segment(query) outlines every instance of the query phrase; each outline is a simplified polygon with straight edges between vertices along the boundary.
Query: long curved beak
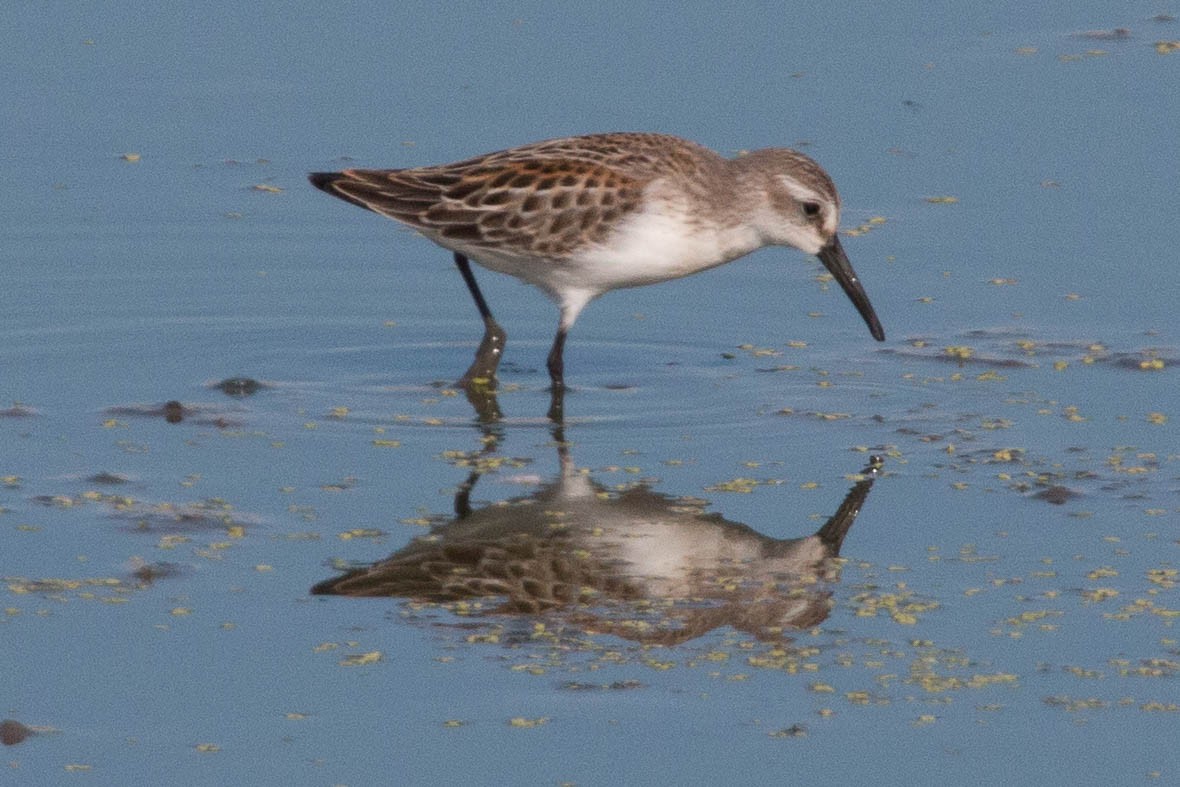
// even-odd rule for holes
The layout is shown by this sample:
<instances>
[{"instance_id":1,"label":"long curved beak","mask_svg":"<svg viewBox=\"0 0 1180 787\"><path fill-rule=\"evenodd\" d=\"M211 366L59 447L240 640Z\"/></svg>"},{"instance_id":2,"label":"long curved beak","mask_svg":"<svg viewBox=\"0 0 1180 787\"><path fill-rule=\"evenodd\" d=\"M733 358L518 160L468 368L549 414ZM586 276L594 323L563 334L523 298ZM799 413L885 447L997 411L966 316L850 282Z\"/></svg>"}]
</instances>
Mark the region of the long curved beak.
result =
<instances>
[{"instance_id":1,"label":"long curved beak","mask_svg":"<svg viewBox=\"0 0 1180 787\"><path fill-rule=\"evenodd\" d=\"M839 240L838 235L833 235L829 243L818 252L818 257L825 267L833 276L854 305L868 327L873 338L879 341L884 341L885 337L884 331L867 295L848 258Z\"/></svg>"}]
</instances>

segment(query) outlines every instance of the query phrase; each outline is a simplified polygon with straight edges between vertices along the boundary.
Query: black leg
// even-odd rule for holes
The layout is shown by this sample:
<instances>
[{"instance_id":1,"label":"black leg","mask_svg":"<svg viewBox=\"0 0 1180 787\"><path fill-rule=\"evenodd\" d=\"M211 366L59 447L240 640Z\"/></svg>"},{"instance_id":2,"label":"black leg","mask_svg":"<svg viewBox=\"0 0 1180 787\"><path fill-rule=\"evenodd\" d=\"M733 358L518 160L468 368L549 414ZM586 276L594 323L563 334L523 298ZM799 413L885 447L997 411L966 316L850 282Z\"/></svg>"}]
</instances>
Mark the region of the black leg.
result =
<instances>
[{"instance_id":1,"label":"black leg","mask_svg":"<svg viewBox=\"0 0 1180 787\"><path fill-rule=\"evenodd\" d=\"M564 371L563 353L567 332L564 327L559 327L547 359L547 365L551 380L553 392L564 389L563 369Z\"/></svg>"},{"instance_id":2,"label":"black leg","mask_svg":"<svg viewBox=\"0 0 1180 787\"><path fill-rule=\"evenodd\" d=\"M563 351L567 332L564 327L559 327L547 360L547 365L551 380L551 401L548 416L555 425L562 425L564 418L564 401L565 389L563 375Z\"/></svg>"},{"instance_id":3,"label":"black leg","mask_svg":"<svg viewBox=\"0 0 1180 787\"><path fill-rule=\"evenodd\" d=\"M495 320L477 284L467 257L457 252L454 255L455 262L477 306L485 327L485 331L473 362L464 375L458 382L459 386L467 388L476 383L494 388L496 372L506 341L506 333Z\"/></svg>"}]
</instances>

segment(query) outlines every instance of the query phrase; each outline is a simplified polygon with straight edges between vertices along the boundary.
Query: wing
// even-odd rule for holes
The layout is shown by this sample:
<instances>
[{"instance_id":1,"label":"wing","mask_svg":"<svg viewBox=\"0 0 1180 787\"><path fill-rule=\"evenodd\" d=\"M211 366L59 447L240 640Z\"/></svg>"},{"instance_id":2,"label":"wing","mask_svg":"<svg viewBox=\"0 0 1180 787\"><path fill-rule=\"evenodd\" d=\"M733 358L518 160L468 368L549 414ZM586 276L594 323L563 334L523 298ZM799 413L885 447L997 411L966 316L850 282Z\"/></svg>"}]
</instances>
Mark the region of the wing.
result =
<instances>
[{"instance_id":1,"label":"wing","mask_svg":"<svg viewBox=\"0 0 1180 787\"><path fill-rule=\"evenodd\" d=\"M568 256L581 245L602 242L621 218L639 208L644 187L657 175L629 173L604 161L571 156L569 149L536 147L515 149L448 165L398 170L349 169L339 173L318 173L311 176L312 184L342 199L407 224L445 247L478 255L479 249L494 249L498 252L560 259Z\"/></svg>"}]
</instances>

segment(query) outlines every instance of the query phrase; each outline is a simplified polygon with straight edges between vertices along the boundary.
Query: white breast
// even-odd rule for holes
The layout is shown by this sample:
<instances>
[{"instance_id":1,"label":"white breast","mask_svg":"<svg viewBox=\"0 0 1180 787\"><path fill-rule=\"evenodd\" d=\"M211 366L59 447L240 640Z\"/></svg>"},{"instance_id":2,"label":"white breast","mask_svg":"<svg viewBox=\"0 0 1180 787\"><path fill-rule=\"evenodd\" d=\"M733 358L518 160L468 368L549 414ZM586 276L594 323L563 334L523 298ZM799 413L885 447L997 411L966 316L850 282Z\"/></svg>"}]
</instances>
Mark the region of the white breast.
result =
<instances>
[{"instance_id":1,"label":"white breast","mask_svg":"<svg viewBox=\"0 0 1180 787\"><path fill-rule=\"evenodd\" d=\"M649 199L647 210L629 216L604 243L586 249L559 267L573 280L602 292L612 289L656 283L685 276L728 262L752 251L761 245L756 232L746 225L728 226L695 217L690 221L679 205Z\"/></svg>"}]
</instances>

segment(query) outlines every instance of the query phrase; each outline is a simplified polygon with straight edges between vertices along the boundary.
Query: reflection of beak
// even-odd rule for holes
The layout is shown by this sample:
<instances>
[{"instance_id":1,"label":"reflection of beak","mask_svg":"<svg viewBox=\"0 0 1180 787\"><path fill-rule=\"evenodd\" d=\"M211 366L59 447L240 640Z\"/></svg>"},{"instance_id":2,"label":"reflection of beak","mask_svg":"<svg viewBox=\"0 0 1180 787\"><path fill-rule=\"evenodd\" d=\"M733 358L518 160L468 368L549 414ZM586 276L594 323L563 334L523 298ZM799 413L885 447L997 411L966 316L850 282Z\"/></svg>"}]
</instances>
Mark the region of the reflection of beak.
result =
<instances>
[{"instance_id":1,"label":"reflection of beak","mask_svg":"<svg viewBox=\"0 0 1180 787\"><path fill-rule=\"evenodd\" d=\"M829 242L817 255L825 267L834 277L856 308L866 323L873 337L878 341L884 341L885 337L884 331L865 291L856 274L841 244L837 235L833 235Z\"/></svg>"}]
</instances>

